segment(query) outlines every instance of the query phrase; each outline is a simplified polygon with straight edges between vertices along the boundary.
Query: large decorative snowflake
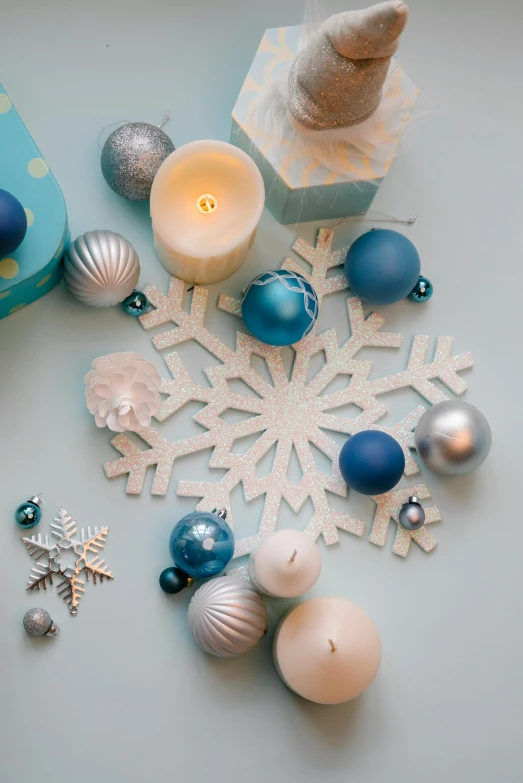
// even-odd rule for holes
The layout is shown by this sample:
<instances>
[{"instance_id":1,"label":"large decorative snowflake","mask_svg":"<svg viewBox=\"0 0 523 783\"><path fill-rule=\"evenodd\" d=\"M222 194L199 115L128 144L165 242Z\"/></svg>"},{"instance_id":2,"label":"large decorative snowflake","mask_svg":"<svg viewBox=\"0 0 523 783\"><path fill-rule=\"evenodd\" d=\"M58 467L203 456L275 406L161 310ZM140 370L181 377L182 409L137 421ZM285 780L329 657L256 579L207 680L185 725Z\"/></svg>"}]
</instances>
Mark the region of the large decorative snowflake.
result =
<instances>
[{"instance_id":1,"label":"large decorative snowflake","mask_svg":"<svg viewBox=\"0 0 523 783\"><path fill-rule=\"evenodd\" d=\"M362 537L366 523L329 507L328 492L344 497L348 491L338 469L339 447L325 431L352 434L371 427L390 433L402 446L406 461L405 476L412 476L420 470L410 450L414 448L413 430L425 409L422 404L390 428L379 423L388 410L379 395L404 387L411 387L432 404L448 398L433 381L437 379L455 394L462 394L467 385L457 372L473 365L470 353L451 356L451 338L438 338L434 358L427 361L428 337L415 336L406 369L384 378L370 379L371 362L354 358L363 347L398 348L403 339L401 334L380 331L385 319L374 312L365 319L361 300L349 297L347 304L351 333L346 343L340 346L334 328L319 334L316 329L294 347L296 354L290 378L285 371L280 350L238 331L235 349L230 348L204 326L208 290L195 286L189 313L183 307L184 283L172 277L167 296L151 286L145 292L155 309L139 318L145 330L172 323L176 326L153 337L153 344L160 351L193 339L222 362L205 370L210 385L195 384L175 351L164 357L172 378L162 382L161 392L166 395L157 418L161 423L193 399L203 405L193 419L207 431L175 442L165 438L152 425L137 432L146 447L141 449L123 433L111 441L122 457L104 466L108 478L128 474L127 493L141 493L147 468L155 466L152 494L166 494L176 459L210 447L214 448L208 467L226 469L225 476L216 482L179 481L177 495L201 498L196 508L203 511L230 504L230 492L242 482L246 502L265 494L264 510L257 535L236 541L235 558L250 553L263 537L274 531L282 498L297 512L309 497L315 511L305 530L314 540L321 534L328 545L339 541L338 529ZM344 272L327 278L329 269L342 265L347 249L332 251L332 232L321 229L315 249L299 238L292 249L311 266L309 274L294 260L286 259L282 267L305 275L321 300L329 294L349 287ZM431 495L424 484L415 484L373 498L377 507L368 540L383 547L391 520L397 523L399 510L410 494L425 499ZM412 540L428 553L437 544L427 526L411 533L398 524L392 551L406 557ZM293 446L298 457L303 475L298 484L292 484L287 473ZM257 473L257 464L274 445L276 450L271 472L261 478ZM241 313L241 302L227 295L220 296L219 308L238 317ZM311 444L332 460L332 471L327 475L316 466ZM234 453L233 447L238 438L259 433L256 443L244 453ZM307 380L311 358L324 351L325 363L312 380ZM248 419L230 424L221 417L228 408L252 414ZM267 381L251 364L253 354L265 360L272 382ZM257 396L234 393L228 382L240 378ZM339 374L350 377L346 387L329 393L326 388ZM336 413L336 409L351 403L362 411L354 419ZM437 507L426 508L426 524L441 519Z\"/></svg>"},{"instance_id":2,"label":"large decorative snowflake","mask_svg":"<svg viewBox=\"0 0 523 783\"><path fill-rule=\"evenodd\" d=\"M53 584L53 579L58 577L61 581L57 586L58 593L69 606L70 614L77 614L80 600L85 590L85 581L79 577L83 572L89 582L91 576L95 585L98 579L102 582L106 579L113 579L113 574L109 570L104 560L100 558L99 553L104 547L109 527L99 527L82 529L77 536L77 524L64 508L61 508L50 527L52 539L41 533L21 538L29 553L36 561L29 576L27 590L31 591L44 589ZM74 555L74 566L64 566L62 552L72 551Z\"/></svg>"}]
</instances>

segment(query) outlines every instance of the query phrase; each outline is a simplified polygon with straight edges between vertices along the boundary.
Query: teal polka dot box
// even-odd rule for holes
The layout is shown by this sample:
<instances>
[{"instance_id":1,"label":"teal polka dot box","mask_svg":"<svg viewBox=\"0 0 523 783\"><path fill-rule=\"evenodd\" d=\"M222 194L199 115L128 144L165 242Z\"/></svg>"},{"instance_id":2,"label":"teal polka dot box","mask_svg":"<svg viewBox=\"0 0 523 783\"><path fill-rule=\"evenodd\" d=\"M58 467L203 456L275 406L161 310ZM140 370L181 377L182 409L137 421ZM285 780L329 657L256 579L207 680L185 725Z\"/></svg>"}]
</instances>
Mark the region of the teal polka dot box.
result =
<instances>
[{"instance_id":1,"label":"teal polka dot box","mask_svg":"<svg viewBox=\"0 0 523 783\"><path fill-rule=\"evenodd\" d=\"M10 315L46 294L58 283L62 275L61 258L69 240L66 207L62 193L48 166L0 83L0 188L10 192L22 203L27 215L27 232L21 245L7 257L0 258L0 318Z\"/></svg>"}]
</instances>

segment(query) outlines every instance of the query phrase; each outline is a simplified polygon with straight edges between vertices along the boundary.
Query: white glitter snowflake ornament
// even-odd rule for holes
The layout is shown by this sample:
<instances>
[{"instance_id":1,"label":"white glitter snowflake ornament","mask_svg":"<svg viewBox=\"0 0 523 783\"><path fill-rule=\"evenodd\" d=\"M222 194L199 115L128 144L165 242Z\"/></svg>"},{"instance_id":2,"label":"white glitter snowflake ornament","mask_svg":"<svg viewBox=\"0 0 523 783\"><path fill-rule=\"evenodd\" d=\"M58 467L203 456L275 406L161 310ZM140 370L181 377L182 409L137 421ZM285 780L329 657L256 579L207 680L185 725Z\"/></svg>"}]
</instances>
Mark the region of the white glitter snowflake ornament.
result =
<instances>
[{"instance_id":1,"label":"white glitter snowflake ornament","mask_svg":"<svg viewBox=\"0 0 523 783\"><path fill-rule=\"evenodd\" d=\"M51 536L57 539L56 543L46 535L36 534L31 537L23 537L22 540L31 557L37 561L29 577L27 590L32 591L41 589L53 584L53 579L58 577L61 581L57 586L58 594L68 603L71 615L77 613L80 600L85 590L85 581L79 577L83 571L88 582L92 576L94 584L98 580L113 579L113 574L109 571L105 561L99 557L99 553L104 547L109 527L98 527L82 529L77 537L77 524L65 509L61 508L51 527ZM74 566L66 567L63 562L62 552L70 550L74 553Z\"/></svg>"},{"instance_id":2,"label":"white glitter snowflake ornament","mask_svg":"<svg viewBox=\"0 0 523 783\"><path fill-rule=\"evenodd\" d=\"M205 428L204 433L173 442L151 426L136 429L146 448L139 448L124 434L111 441L122 457L105 465L108 478L128 474L127 493L140 494L148 467L155 466L152 494L166 494L176 458L213 447L209 467L225 469L225 475L219 481L179 481L177 495L199 498L198 511L230 506L230 494L241 482L247 502L264 494L264 509L257 535L236 541L235 558L252 552L262 538L274 531L282 499L297 513L309 498L315 511L305 530L314 540L321 534L328 545L339 541L339 529L362 537L366 523L348 514L329 508L328 492L345 497L348 491L338 469L339 447L326 431L351 434L373 427L389 433L401 444L406 459L405 476L412 476L420 470L410 451L414 448L413 430L425 409L422 404L392 427L378 423L389 410L379 395L404 387L411 387L432 404L448 398L433 381L440 381L453 392L460 395L467 387L458 372L473 365L470 354L451 356L451 338L439 338L433 360L427 359L428 337L415 336L406 369L384 378L370 379L372 363L354 358L363 347L400 347L403 335L380 331L385 319L374 313L365 318L361 300L349 297L347 304L351 335L340 347L334 328L317 335L317 328L294 347L296 354L290 378L285 371L280 348L269 346L239 331L234 349L230 348L204 326L208 290L195 286L189 313L183 307L184 283L172 277L167 296L151 286L145 292L154 310L139 318L146 330L172 322L176 327L155 336L152 343L161 351L193 339L221 361L221 365L207 368L208 387L193 382L177 353L170 353L164 358L173 379L164 380L159 391L166 396L156 417L161 423L191 400L203 403L194 420ZM342 265L347 249L332 251L332 232L320 230L315 248L299 238L292 249L312 267L309 274L296 262L286 258L282 267L303 274L316 291L320 304L325 295L348 288L344 272L327 278L328 270ZM373 499L377 506L369 541L383 547L390 521L396 522L400 507L413 494L425 500L430 494L423 483L394 490ZM412 541L428 552L437 544L426 527L412 533L398 525L393 552L406 557ZM272 472L261 478L257 476L257 464L274 445L276 452ZM288 468L293 447L297 454L303 475L297 486L289 481ZM219 308L240 317L241 302L227 295L220 296ZM332 461L332 471L326 475L316 466L311 444ZM234 453L234 443L240 438L258 433L259 438L246 453ZM326 362L312 380L307 380L311 358L324 351ZM228 408L251 414L251 418L230 424L220 417ZM270 383L250 365L253 354L265 360L271 379ZM228 383L233 379L241 379L257 396L234 393ZM354 418L344 417L335 410L352 402L362 411ZM350 376L347 387L328 393L327 388L338 375ZM427 524L440 518L437 508L426 508Z\"/></svg>"}]
</instances>

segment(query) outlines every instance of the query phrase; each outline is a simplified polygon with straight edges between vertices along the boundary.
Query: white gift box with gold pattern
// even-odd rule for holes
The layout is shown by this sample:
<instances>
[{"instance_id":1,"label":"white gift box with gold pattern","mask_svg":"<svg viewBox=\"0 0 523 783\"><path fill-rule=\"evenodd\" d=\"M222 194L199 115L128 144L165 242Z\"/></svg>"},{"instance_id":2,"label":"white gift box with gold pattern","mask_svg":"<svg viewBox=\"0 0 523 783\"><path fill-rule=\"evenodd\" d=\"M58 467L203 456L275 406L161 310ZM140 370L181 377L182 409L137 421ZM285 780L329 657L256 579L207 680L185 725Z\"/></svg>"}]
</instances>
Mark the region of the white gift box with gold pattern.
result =
<instances>
[{"instance_id":1,"label":"white gift box with gold pattern","mask_svg":"<svg viewBox=\"0 0 523 783\"><path fill-rule=\"evenodd\" d=\"M403 131L411 115L418 93L417 88L399 65L395 63L385 84L384 97L394 109L386 115L386 121L375 124L373 141L364 152L345 145L332 145L332 167L328 167L309 152L310 147L296 144L293 138L279 140L255 118L257 101L273 80L277 79L281 68L287 71L298 50L301 30L300 26L268 29L264 34L232 113L231 142L249 154L261 170L266 190L266 205L278 221L283 224L340 217L369 209L380 185L386 175L397 152ZM343 156L340 167L336 159ZM380 154L373 153L377 145Z\"/></svg>"}]
</instances>

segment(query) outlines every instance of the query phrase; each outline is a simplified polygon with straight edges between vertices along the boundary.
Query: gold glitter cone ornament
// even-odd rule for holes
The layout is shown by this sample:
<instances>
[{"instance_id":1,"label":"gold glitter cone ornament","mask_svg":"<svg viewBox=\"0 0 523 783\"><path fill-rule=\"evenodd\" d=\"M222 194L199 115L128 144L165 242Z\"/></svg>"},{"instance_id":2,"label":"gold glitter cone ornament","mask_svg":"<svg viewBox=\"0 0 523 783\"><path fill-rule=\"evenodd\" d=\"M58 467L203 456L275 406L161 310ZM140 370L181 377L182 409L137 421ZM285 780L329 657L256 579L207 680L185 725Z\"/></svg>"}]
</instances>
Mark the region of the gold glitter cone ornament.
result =
<instances>
[{"instance_id":1,"label":"gold glitter cone ornament","mask_svg":"<svg viewBox=\"0 0 523 783\"><path fill-rule=\"evenodd\" d=\"M294 61L289 74L288 117L292 127L300 132L323 131L350 127L366 120L378 109L392 56L396 50L408 16L408 7L400 0L390 0L363 10L345 12L332 16L320 27Z\"/></svg>"}]
</instances>

